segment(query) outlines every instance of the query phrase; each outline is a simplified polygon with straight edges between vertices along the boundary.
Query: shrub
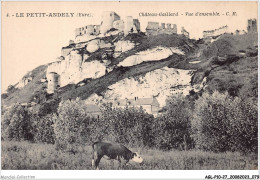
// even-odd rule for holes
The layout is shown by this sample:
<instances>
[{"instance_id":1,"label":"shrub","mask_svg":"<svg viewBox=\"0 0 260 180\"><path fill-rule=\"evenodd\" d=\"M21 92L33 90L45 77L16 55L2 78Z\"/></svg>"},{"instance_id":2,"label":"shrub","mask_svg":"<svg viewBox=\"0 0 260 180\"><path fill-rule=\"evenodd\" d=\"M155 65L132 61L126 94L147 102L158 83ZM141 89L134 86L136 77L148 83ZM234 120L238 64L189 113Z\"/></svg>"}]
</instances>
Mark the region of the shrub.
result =
<instances>
[{"instance_id":1,"label":"shrub","mask_svg":"<svg viewBox=\"0 0 260 180\"><path fill-rule=\"evenodd\" d=\"M228 113L229 115L230 122L230 126L228 126L227 130L230 134L230 142L229 146L231 151L236 151L238 150L245 153L252 152L253 152L257 153L258 149L258 110L257 106L253 101L236 99L235 103L232 104L236 106L237 107L232 107L232 110L230 107L232 113ZM234 109L238 109L237 113Z\"/></svg>"},{"instance_id":2,"label":"shrub","mask_svg":"<svg viewBox=\"0 0 260 180\"><path fill-rule=\"evenodd\" d=\"M209 93L204 93L195 103L194 116L192 120L193 137L196 143L197 148L207 150L218 152L232 151L236 151L249 152L257 150L257 110L256 106L252 103L240 101L242 100L238 97L234 98L228 95L228 93L222 94L218 92L214 92L211 96Z\"/></svg>"},{"instance_id":3,"label":"shrub","mask_svg":"<svg viewBox=\"0 0 260 180\"><path fill-rule=\"evenodd\" d=\"M126 107L125 109L119 108L113 108L109 105L104 105L102 109L102 117L96 121L94 126L97 127L96 132L99 136L95 138L101 140L101 139L113 141L119 143L126 144L130 146L139 146L137 147L146 146L150 146L151 141L150 137L151 133L151 124L154 116L148 114L141 108Z\"/></svg>"},{"instance_id":4,"label":"shrub","mask_svg":"<svg viewBox=\"0 0 260 180\"><path fill-rule=\"evenodd\" d=\"M2 136L4 140L13 140L17 141L26 140L32 140L33 138L31 130L32 130L30 119L29 117L27 108L26 108L19 104L14 104L10 109L5 112L4 113L2 120Z\"/></svg>"},{"instance_id":5,"label":"shrub","mask_svg":"<svg viewBox=\"0 0 260 180\"><path fill-rule=\"evenodd\" d=\"M54 115L50 114L40 118L38 115L33 114L32 116L31 114L31 118L34 123L34 141L37 142L41 142L45 143L54 144L55 140L55 136L53 126L54 123L53 116Z\"/></svg>"},{"instance_id":6,"label":"shrub","mask_svg":"<svg viewBox=\"0 0 260 180\"><path fill-rule=\"evenodd\" d=\"M63 150L68 150L73 147L75 147L72 149L76 149L76 146L82 143L82 134L84 129L82 125L86 116L86 113L85 113L83 101L80 101L78 97L76 100L71 100L63 101L59 104L58 111L58 116L54 115L53 114L54 123L55 143L57 148Z\"/></svg>"},{"instance_id":7,"label":"shrub","mask_svg":"<svg viewBox=\"0 0 260 180\"><path fill-rule=\"evenodd\" d=\"M153 127L154 143L157 148L167 150L174 148L183 150L184 149L189 149L193 147L193 142L191 137L190 134L191 127L190 126L190 118L192 114L191 111L190 102L186 99L183 97L177 97L174 96L167 99L167 110L166 114L154 120Z\"/></svg>"},{"instance_id":8,"label":"shrub","mask_svg":"<svg viewBox=\"0 0 260 180\"><path fill-rule=\"evenodd\" d=\"M38 115L42 117L43 116L49 115L47 114L57 113L57 109L59 105L60 100L58 99L52 99L40 104Z\"/></svg>"}]
</instances>

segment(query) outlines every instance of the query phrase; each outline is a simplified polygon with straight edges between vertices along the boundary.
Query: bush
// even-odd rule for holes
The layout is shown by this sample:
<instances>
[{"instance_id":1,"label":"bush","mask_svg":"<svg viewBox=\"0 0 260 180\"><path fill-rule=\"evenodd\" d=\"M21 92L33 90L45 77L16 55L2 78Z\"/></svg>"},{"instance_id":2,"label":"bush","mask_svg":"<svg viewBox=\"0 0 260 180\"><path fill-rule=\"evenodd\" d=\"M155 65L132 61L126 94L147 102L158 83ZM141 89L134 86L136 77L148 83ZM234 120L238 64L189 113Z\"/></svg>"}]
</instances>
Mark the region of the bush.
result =
<instances>
[{"instance_id":1,"label":"bush","mask_svg":"<svg viewBox=\"0 0 260 180\"><path fill-rule=\"evenodd\" d=\"M257 108L254 104L247 102L243 101L239 98L234 98L228 95L228 93L222 94L215 92L211 95L205 92L195 103L194 116L192 120L192 124L193 136L196 143L197 148L207 150L218 152L232 151L236 151L249 152L257 150Z\"/></svg>"},{"instance_id":2,"label":"bush","mask_svg":"<svg viewBox=\"0 0 260 180\"><path fill-rule=\"evenodd\" d=\"M31 140L33 139L31 122L29 117L27 108L26 108L19 104L14 104L10 109L5 112L2 118L2 126L1 124L2 130L2 138L5 140L13 140L17 141L26 140Z\"/></svg>"},{"instance_id":3,"label":"bush","mask_svg":"<svg viewBox=\"0 0 260 180\"><path fill-rule=\"evenodd\" d=\"M232 105L237 107L232 107L231 112L233 113L229 113L230 125L227 130L230 134L230 142L229 146L231 151L238 151L238 150L245 153L252 152L253 152L257 153L258 149L258 110L257 106L253 101L236 99L235 103ZM239 110L236 112L233 110L235 109Z\"/></svg>"},{"instance_id":4,"label":"bush","mask_svg":"<svg viewBox=\"0 0 260 180\"><path fill-rule=\"evenodd\" d=\"M106 140L113 141L119 143L126 144L130 146L134 147L151 146L151 141L150 137L151 133L151 124L153 120L153 116L146 113L144 111L142 108L125 107L124 109L120 108L113 108L109 105L104 105L102 109L102 117L95 122L96 132L94 133L100 135L95 138L99 140Z\"/></svg>"},{"instance_id":5,"label":"bush","mask_svg":"<svg viewBox=\"0 0 260 180\"><path fill-rule=\"evenodd\" d=\"M55 140L55 136L53 126L54 122L53 117L55 115L50 114L40 118L38 115L33 114L31 117L31 118L34 123L34 141L37 142L41 142L45 143L54 144Z\"/></svg>"},{"instance_id":6,"label":"bush","mask_svg":"<svg viewBox=\"0 0 260 180\"><path fill-rule=\"evenodd\" d=\"M168 99L167 100L167 110L166 114L156 119L155 120L153 124L154 145L159 149L168 150L173 148L183 150L189 149L193 147L193 143L192 139L190 135L191 126L190 125L190 118L192 114L191 111L190 102L186 99L183 97L174 97L174 96Z\"/></svg>"},{"instance_id":7,"label":"bush","mask_svg":"<svg viewBox=\"0 0 260 180\"><path fill-rule=\"evenodd\" d=\"M58 111L58 116L54 115L53 114L54 124L55 142L57 149L65 150L76 149L76 145L77 146L83 142L82 139L82 133L84 133L84 129L82 125L84 123L86 115L84 107L83 101L81 101L77 98L76 100L71 100L63 101L59 104Z\"/></svg>"}]
</instances>

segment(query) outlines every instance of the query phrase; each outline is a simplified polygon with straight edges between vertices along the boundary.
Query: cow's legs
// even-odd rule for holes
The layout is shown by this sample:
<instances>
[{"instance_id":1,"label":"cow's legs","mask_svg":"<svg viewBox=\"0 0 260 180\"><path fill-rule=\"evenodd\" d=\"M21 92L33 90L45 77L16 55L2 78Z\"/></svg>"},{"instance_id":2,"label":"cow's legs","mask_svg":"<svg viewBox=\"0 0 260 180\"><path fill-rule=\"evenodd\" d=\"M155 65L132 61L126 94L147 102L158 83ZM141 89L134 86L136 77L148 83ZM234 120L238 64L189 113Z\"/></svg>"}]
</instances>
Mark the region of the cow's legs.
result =
<instances>
[{"instance_id":1,"label":"cow's legs","mask_svg":"<svg viewBox=\"0 0 260 180\"><path fill-rule=\"evenodd\" d=\"M92 162L91 163L93 168L95 166L95 162L94 164L95 160L94 151L92 153Z\"/></svg>"},{"instance_id":2,"label":"cow's legs","mask_svg":"<svg viewBox=\"0 0 260 180\"><path fill-rule=\"evenodd\" d=\"M119 163L118 169L120 170L121 168L121 161L120 157L117 157L117 159Z\"/></svg>"},{"instance_id":3,"label":"cow's legs","mask_svg":"<svg viewBox=\"0 0 260 180\"><path fill-rule=\"evenodd\" d=\"M95 163L96 170L99 170L99 166L98 168L99 164L100 160L101 160L102 156L97 156L97 157L94 163Z\"/></svg>"},{"instance_id":4,"label":"cow's legs","mask_svg":"<svg viewBox=\"0 0 260 180\"><path fill-rule=\"evenodd\" d=\"M98 170L100 168L98 168L100 160L101 160L102 156L99 156L98 153L93 151L92 158L92 167L94 167Z\"/></svg>"}]
</instances>

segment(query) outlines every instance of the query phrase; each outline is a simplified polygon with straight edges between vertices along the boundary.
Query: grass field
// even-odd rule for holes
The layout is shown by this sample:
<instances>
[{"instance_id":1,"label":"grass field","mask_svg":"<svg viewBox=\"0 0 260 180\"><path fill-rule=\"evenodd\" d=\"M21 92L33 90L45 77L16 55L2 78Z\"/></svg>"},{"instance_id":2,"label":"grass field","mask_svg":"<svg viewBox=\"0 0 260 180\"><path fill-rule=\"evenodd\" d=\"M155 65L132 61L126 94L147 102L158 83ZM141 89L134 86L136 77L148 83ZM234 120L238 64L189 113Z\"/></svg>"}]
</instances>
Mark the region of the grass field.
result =
<instances>
[{"instance_id":1,"label":"grass field","mask_svg":"<svg viewBox=\"0 0 260 180\"><path fill-rule=\"evenodd\" d=\"M141 149L129 148L133 151L139 152L144 159L144 163L141 165L133 163L128 164L122 169L141 170L218 170L252 170L257 168L257 155L252 155L254 154L244 156L239 153L227 152L229 153L217 153L198 151L164 151L149 149ZM46 144L34 144L26 142L10 142L2 141L1 165L3 170L87 170L92 169L91 164L91 146L85 146L80 148L79 153L74 154L61 152L56 150L54 145ZM114 170L119 168L118 162L114 161L102 159L99 168L105 170L110 169Z\"/></svg>"}]
</instances>

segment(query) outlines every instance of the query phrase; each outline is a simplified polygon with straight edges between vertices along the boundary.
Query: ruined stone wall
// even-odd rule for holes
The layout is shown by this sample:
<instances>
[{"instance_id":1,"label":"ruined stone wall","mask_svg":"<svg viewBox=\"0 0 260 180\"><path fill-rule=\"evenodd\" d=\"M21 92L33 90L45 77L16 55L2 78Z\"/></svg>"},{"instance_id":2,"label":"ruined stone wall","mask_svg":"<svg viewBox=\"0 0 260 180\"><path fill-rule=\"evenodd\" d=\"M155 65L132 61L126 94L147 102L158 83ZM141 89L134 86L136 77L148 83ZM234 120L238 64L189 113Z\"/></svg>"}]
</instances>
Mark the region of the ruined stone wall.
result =
<instances>
[{"instance_id":1,"label":"ruined stone wall","mask_svg":"<svg viewBox=\"0 0 260 180\"><path fill-rule=\"evenodd\" d=\"M227 26L223 26L217 29L207 31L203 31L203 38L212 37L218 36L223 34L228 33L228 26L226 25Z\"/></svg>"},{"instance_id":2,"label":"ruined stone wall","mask_svg":"<svg viewBox=\"0 0 260 180\"><path fill-rule=\"evenodd\" d=\"M88 25L83 27L77 28L75 30L75 37L85 35L96 35L100 34L100 25Z\"/></svg>"},{"instance_id":3,"label":"ruined stone wall","mask_svg":"<svg viewBox=\"0 0 260 180\"><path fill-rule=\"evenodd\" d=\"M246 34L246 31L244 30L236 30L234 34L237 35L242 35Z\"/></svg>"},{"instance_id":4,"label":"ruined stone wall","mask_svg":"<svg viewBox=\"0 0 260 180\"><path fill-rule=\"evenodd\" d=\"M257 32L257 24L256 19L250 19L249 18L248 23L247 29L248 33Z\"/></svg>"},{"instance_id":5,"label":"ruined stone wall","mask_svg":"<svg viewBox=\"0 0 260 180\"><path fill-rule=\"evenodd\" d=\"M102 16L102 20L100 30L101 33L104 34L112 28L113 28L113 22L119 20L120 20L120 16L114 12L108 11L104 11L106 12L103 12Z\"/></svg>"},{"instance_id":6,"label":"ruined stone wall","mask_svg":"<svg viewBox=\"0 0 260 180\"><path fill-rule=\"evenodd\" d=\"M185 30L183 26L181 29L181 34L188 38L189 38L189 33L186 29Z\"/></svg>"},{"instance_id":7,"label":"ruined stone wall","mask_svg":"<svg viewBox=\"0 0 260 180\"><path fill-rule=\"evenodd\" d=\"M176 24L172 24L168 23L167 24L163 23L161 23L161 25L157 22L148 22L148 24L146 28L146 31L147 35L151 35L166 34L177 34L177 26Z\"/></svg>"},{"instance_id":8,"label":"ruined stone wall","mask_svg":"<svg viewBox=\"0 0 260 180\"><path fill-rule=\"evenodd\" d=\"M138 19L133 19L133 17L131 16L127 16L125 21L125 25L124 34L126 35L130 33L136 33L140 31L140 23Z\"/></svg>"},{"instance_id":9,"label":"ruined stone wall","mask_svg":"<svg viewBox=\"0 0 260 180\"><path fill-rule=\"evenodd\" d=\"M138 19L133 19L133 22L135 27L138 33L140 30L140 23Z\"/></svg>"},{"instance_id":10,"label":"ruined stone wall","mask_svg":"<svg viewBox=\"0 0 260 180\"><path fill-rule=\"evenodd\" d=\"M159 29L159 22L148 22L148 26L147 24L146 30L155 30ZM165 23L164 22L164 24L165 24Z\"/></svg>"}]
</instances>

